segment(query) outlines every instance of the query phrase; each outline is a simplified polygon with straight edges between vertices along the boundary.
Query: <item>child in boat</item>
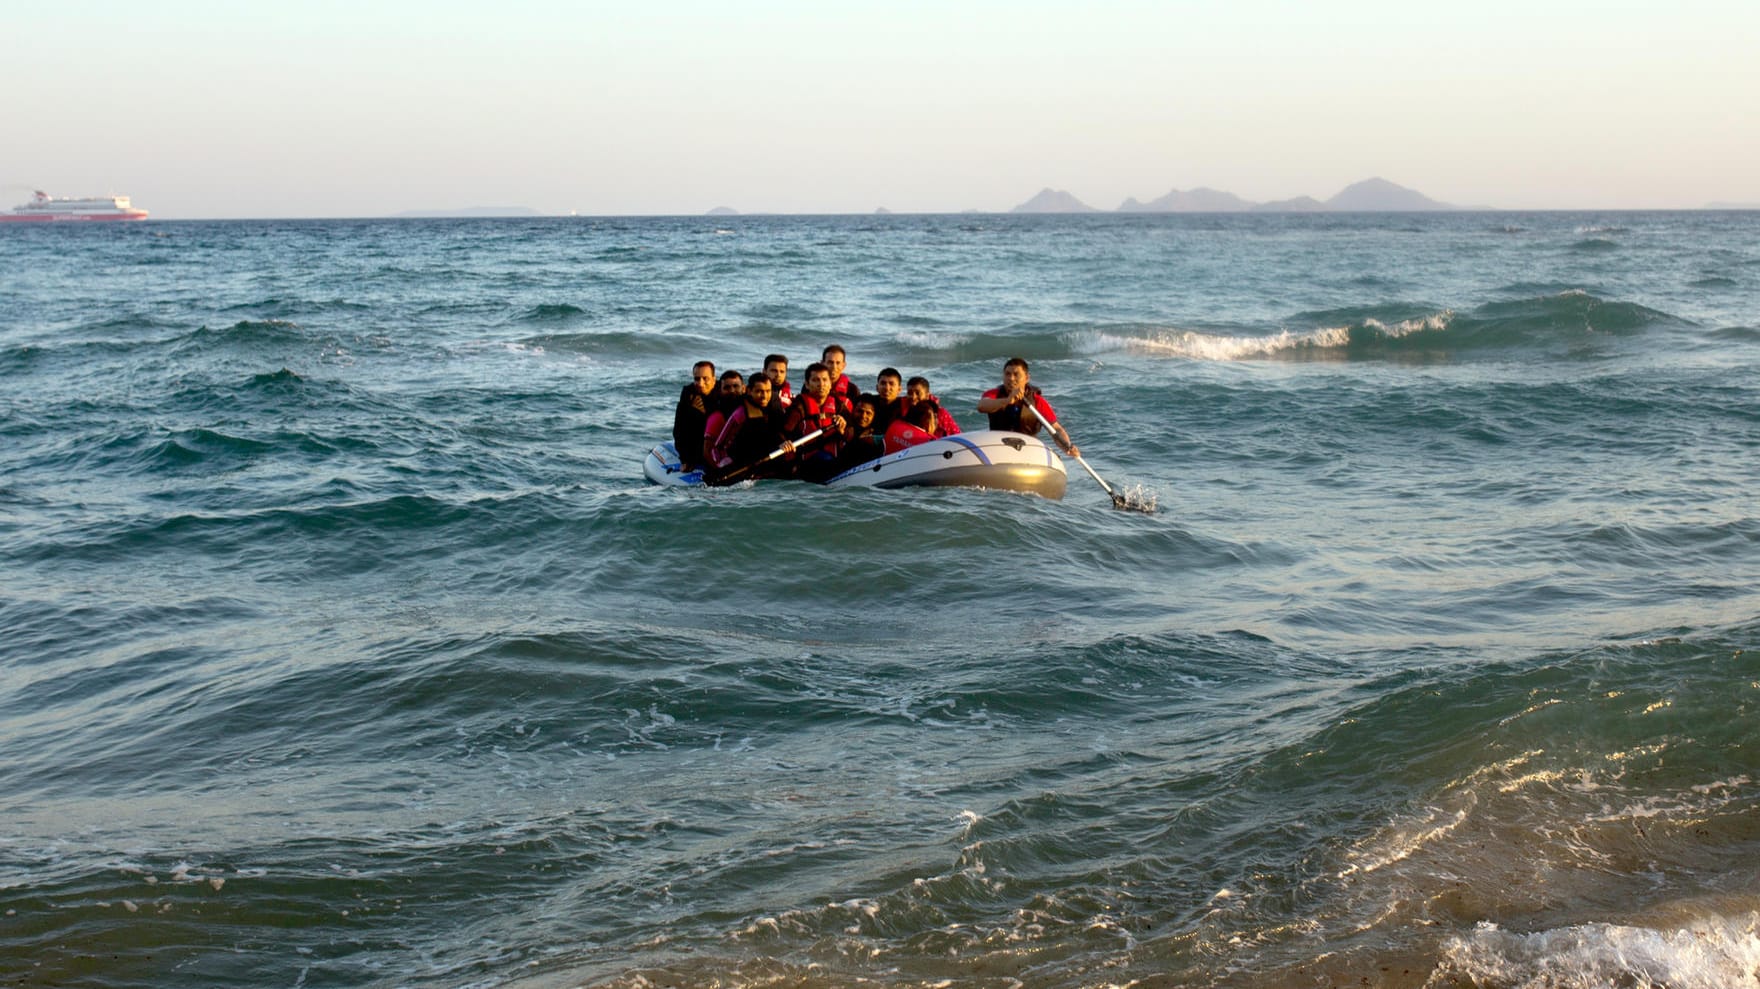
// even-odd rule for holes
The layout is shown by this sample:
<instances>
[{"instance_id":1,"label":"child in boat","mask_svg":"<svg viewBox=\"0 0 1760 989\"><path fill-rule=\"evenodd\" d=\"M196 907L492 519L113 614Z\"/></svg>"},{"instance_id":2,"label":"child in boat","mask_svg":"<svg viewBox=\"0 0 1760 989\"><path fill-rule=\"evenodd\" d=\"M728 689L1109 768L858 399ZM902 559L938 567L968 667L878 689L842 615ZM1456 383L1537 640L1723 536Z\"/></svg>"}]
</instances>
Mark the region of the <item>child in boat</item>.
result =
<instances>
[{"instance_id":1,"label":"child in boat","mask_svg":"<svg viewBox=\"0 0 1760 989\"><path fill-rule=\"evenodd\" d=\"M710 398L711 410L705 421L703 432L697 441L701 465L707 467L715 462L711 450L714 441L718 438L727 418L743 401L746 385L745 379L739 372L730 369L722 373L716 392Z\"/></svg>"},{"instance_id":2,"label":"child in boat","mask_svg":"<svg viewBox=\"0 0 1760 989\"><path fill-rule=\"evenodd\" d=\"M853 434L845 441L845 446L836 466L836 472L840 473L878 458L885 453L884 430L879 427L876 415L879 400L873 395L863 395L854 402Z\"/></svg>"},{"instance_id":3,"label":"child in boat","mask_svg":"<svg viewBox=\"0 0 1760 989\"><path fill-rule=\"evenodd\" d=\"M832 380L832 393L851 402L862 394L844 371L846 364L846 353L840 345L832 344L823 349L821 361L830 371Z\"/></svg>"},{"instance_id":4,"label":"child in boat","mask_svg":"<svg viewBox=\"0 0 1760 989\"><path fill-rule=\"evenodd\" d=\"M930 384L927 379L921 376L913 376L906 385L907 407L921 402L934 402L938 410L938 436L946 436L961 433L960 428L948 408L932 393Z\"/></svg>"},{"instance_id":5,"label":"child in boat","mask_svg":"<svg viewBox=\"0 0 1760 989\"><path fill-rule=\"evenodd\" d=\"M791 439L797 439L815 430L822 430L824 435L800 461L798 474L803 479L821 483L834 475L834 469L850 431L854 415L850 400L832 393L832 375L829 367L821 363L814 363L807 368L803 392L791 406L783 422L784 433Z\"/></svg>"},{"instance_id":6,"label":"child in boat","mask_svg":"<svg viewBox=\"0 0 1760 989\"><path fill-rule=\"evenodd\" d=\"M882 370L877 377L875 395L878 401L876 408L876 426L883 434L886 428L903 416L906 406L905 400L902 396L903 384L901 375L897 369L889 367Z\"/></svg>"},{"instance_id":7,"label":"child in boat","mask_svg":"<svg viewBox=\"0 0 1760 989\"><path fill-rule=\"evenodd\" d=\"M765 357L763 368L765 374L772 381L772 394L771 405L777 414L784 413L792 403L794 397L792 388L787 378L789 361L785 355L771 354Z\"/></svg>"},{"instance_id":8,"label":"child in boat","mask_svg":"<svg viewBox=\"0 0 1760 989\"><path fill-rule=\"evenodd\" d=\"M989 416L989 429L1019 432L1035 436L1043 426L1048 426L1054 437L1068 454L1079 457L1080 453L1066 431L1057 421L1056 413L1036 386L1031 386L1028 364L1023 358L1014 357L1005 362L1002 385L984 392L975 409Z\"/></svg>"},{"instance_id":9,"label":"child in boat","mask_svg":"<svg viewBox=\"0 0 1760 989\"><path fill-rule=\"evenodd\" d=\"M889 454L938 438L939 428L938 403L924 402L911 406L900 419L891 424L885 432L884 441L885 452Z\"/></svg>"},{"instance_id":10,"label":"child in boat","mask_svg":"<svg viewBox=\"0 0 1760 989\"><path fill-rule=\"evenodd\" d=\"M748 379L742 403L728 417L711 449L710 469L706 481L712 484L727 481L729 473L754 464L759 466L740 474L738 480L787 474L787 463L780 459L759 463L778 447L792 455L795 446L783 436L780 422L768 416L766 410L771 398L771 382L763 372L757 372Z\"/></svg>"},{"instance_id":11,"label":"child in boat","mask_svg":"<svg viewBox=\"0 0 1760 989\"><path fill-rule=\"evenodd\" d=\"M701 439L708 417L714 406L712 394L717 386L714 363L706 360L694 364L692 382L683 389L676 408L672 435L674 444L684 470L692 470L702 465L703 454Z\"/></svg>"}]
</instances>

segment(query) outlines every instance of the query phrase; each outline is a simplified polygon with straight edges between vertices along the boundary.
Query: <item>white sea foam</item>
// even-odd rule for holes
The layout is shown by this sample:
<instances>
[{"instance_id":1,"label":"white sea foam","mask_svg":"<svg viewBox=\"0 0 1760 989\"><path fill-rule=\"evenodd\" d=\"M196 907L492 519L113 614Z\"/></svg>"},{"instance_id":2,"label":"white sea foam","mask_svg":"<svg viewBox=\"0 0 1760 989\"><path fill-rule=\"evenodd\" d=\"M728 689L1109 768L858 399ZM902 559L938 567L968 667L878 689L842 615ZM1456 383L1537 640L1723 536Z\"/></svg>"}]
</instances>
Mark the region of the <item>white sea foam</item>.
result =
<instances>
[{"instance_id":1,"label":"white sea foam","mask_svg":"<svg viewBox=\"0 0 1760 989\"><path fill-rule=\"evenodd\" d=\"M1504 931L1495 924L1481 923L1473 931L1446 941L1438 967L1426 985L1468 984L1526 989L1596 989L1609 986L1667 986L1671 989L1737 989L1760 986L1760 912L1734 917L1707 916L1679 929L1664 930L1608 924L1591 924L1525 934Z\"/></svg>"},{"instance_id":2,"label":"white sea foam","mask_svg":"<svg viewBox=\"0 0 1760 989\"><path fill-rule=\"evenodd\" d=\"M1598 812L1589 816L1588 820L1601 823L1630 821L1640 819L1657 819L1693 820L1730 812L1732 806L1738 809L1751 806L1755 798L1752 779L1744 774L1738 776L1669 793L1646 796L1631 802L1617 805L1605 803Z\"/></svg>"},{"instance_id":3,"label":"white sea foam","mask_svg":"<svg viewBox=\"0 0 1760 989\"><path fill-rule=\"evenodd\" d=\"M933 351L957 348L970 342L973 337L969 334L960 333L942 329L929 329L899 332L893 335L890 342L895 348Z\"/></svg>"},{"instance_id":4,"label":"white sea foam","mask_svg":"<svg viewBox=\"0 0 1760 989\"><path fill-rule=\"evenodd\" d=\"M1352 342L1352 326L1334 326L1302 331L1285 330L1266 336L1221 335L1188 330L1167 329L1154 331L1144 336L1098 331L1085 340L1072 342L1072 348L1080 353L1126 352L1140 354L1221 362L1261 359L1300 354L1305 352L1320 353L1341 350ZM1360 327L1385 340L1402 339L1416 334L1445 331L1454 319L1453 311L1442 312L1388 324L1371 318L1361 321Z\"/></svg>"}]
</instances>

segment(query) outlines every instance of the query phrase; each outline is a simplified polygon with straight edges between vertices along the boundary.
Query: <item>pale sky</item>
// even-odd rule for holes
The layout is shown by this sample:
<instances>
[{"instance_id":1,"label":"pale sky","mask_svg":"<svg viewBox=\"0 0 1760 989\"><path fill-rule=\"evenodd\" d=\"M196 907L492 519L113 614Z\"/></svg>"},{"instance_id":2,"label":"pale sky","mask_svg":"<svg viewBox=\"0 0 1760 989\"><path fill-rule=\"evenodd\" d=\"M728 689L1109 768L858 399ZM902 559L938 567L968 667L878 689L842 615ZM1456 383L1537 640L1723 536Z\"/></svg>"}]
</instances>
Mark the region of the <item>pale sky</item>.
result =
<instances>
[{"instance_id":1,"label":"pale sky","mask_svg":"<svg viewBox=\"0 0 1760 989\"><path fill-rule=\"evenodd\" d=\"M404 210L516 205L556 214L697 214L722 204L745 212L1002 211L1051 186L1102 209L1204 185L1256 200L1330 196L1349 183L1378 175L1449 203L1517 208L1692 208L1714 201L1760 202L1760 0L1605 0L1601 2L1365 0L858 2L772 0L568 2L113 2L0 0L0 209L41 187L55 195L127 194L156 217L377 216Z\"/></svg>"}]
</instances>

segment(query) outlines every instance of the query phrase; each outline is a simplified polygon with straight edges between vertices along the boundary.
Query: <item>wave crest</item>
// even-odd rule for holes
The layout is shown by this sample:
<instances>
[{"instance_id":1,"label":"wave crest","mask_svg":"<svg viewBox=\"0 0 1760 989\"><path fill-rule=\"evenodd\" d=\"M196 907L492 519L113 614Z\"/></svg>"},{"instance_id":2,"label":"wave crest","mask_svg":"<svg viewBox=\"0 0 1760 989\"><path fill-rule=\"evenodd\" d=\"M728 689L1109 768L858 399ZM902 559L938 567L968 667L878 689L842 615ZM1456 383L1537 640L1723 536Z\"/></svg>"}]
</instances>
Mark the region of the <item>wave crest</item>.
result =
<instances>
[{"instance_id":1,"label":"wave crest","mask_svg":"<svg viewBox=\"0 0 1760 989\"><path fill-rule=\"evenodd\" d=\"M1504 931L1493 923L1481 923L1474 931L1447 942L1438 969L1429 983L1444 984L1439 977L1449 977L1471 985L1569 989L1614 986L1668 986L1677 989L1729 989L1760 986L1760 911L1734 917L1705 917L1674 931L1609 924L1590 924L1523 934Z\"/></svg>"},{"instance_id":2,"label":"wave crest","mask_svg":"<svg viewBox=\"0 0 1760 989\"><path fill-rule=\"evenodd\" d=\"M1296 321L1316 324L1303 328L1286 327L1267 334L1214 332L1163 328L1136 330L1129 328L1092 330L1071 344L1072 354L1123 352L1208 361L1258 360L1443 359L1453 356L1538 352L1564 357L1599 353L1611 339L1638 335L1653 327L1692 325L1678 317L1634 303L1603 300L1579 289L1554 294L1486 304L1467 312L1444 308L1414 315L1410 306L1386 307L1380 311L1350 309L1298 315Z\"/></svg>"}]
</instances>

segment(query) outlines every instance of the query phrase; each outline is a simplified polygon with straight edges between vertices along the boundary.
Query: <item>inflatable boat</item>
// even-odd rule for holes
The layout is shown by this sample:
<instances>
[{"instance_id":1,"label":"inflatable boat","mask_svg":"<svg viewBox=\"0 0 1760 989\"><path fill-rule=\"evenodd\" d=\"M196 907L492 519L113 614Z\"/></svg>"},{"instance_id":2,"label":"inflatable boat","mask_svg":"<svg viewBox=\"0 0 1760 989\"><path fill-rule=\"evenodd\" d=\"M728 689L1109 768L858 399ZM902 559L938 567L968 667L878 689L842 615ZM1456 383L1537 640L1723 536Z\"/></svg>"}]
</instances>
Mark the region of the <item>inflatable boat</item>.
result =
<instances>
[{"instance_id":1,"label":"inflatable boat","mask_svg":"<svg viewBox=\"0 0 1760 989\"><path fill-rule=\"evenodd\" d=\"M829 487L895 488L953 486L986 488L1031 493L1052 499L1062 499L1067 486L1067 472L1061 459L1037 437L1011 432L987 430L950 435L892 453L847 470L825 482ZM700 487L705 484L701 470L684 471L673 443L667 441L651 449L644 462L644 476L654 484L672 487Z\"/></svg>"}]
</instances>

